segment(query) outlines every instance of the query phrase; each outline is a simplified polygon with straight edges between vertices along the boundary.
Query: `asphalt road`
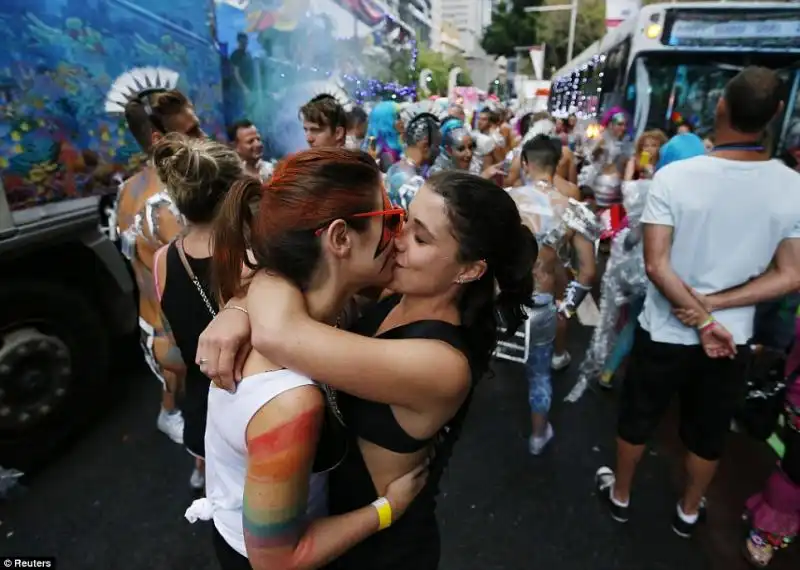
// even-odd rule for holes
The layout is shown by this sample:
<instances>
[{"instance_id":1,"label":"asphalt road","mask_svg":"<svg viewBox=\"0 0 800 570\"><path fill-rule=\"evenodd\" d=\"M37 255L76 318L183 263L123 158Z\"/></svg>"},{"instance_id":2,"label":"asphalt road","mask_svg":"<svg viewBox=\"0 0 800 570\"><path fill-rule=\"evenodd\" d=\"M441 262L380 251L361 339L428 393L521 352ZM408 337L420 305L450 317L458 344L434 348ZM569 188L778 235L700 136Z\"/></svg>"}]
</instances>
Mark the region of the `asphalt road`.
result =
<instances>
[{"instance_id":1,"label":"asphalt road","mask_svg":"<svg viewBox=\"0 0 800 570\"><path fill-rule=\"evenodd\" d=\"M625 527L611 521L592 491L594 470L612 460L615 413L614 395L589 391L576 405L561 402L573 383L577 363L555 378L557 398L552 415L556 436L546 454L536 459L527 454L528 417L526 384L519 365L498 362L494 377L482 381L461 440L444 479L439 511L443 538L442 570L517 570L540 569L587 570L738 570L746 568L739 553L743 531L739 518L744 499L759 487L775 460L763 446L734 434L719 477L710 493L709 523L692 541L678 539L669 528L680 482L679 449L672 436L663 435L643 461L632 501L632 521ZM191 498L187 483L192 461L183 451L154 428L159 395L159 385L136 360L122 363L112 380L118 387L116 401L90 431L51 460L45 469L25 481L26 489L0 506L0 555L57 556L59 570L216 570L208 523L188 524L182 515ZM777 559L774 569L800 568L800 548L796 545ZM579 358L590 330L577 328L571 338L573 354ZM668 421L663 433L671 434Z\"/></svg>"}]
</instances>

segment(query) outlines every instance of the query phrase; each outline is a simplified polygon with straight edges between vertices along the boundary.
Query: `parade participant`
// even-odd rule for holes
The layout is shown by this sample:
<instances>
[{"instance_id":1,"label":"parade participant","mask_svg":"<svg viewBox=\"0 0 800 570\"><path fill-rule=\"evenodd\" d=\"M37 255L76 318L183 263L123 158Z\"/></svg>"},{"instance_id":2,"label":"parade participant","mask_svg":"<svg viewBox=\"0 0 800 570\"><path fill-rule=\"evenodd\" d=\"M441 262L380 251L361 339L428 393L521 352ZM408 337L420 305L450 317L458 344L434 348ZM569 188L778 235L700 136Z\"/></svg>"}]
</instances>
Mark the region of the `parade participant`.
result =
<instances>
[{"instance_id":1,"label":"parade participant","mask_svg":"<svg viewBox=\"0 0 800 570\"><path fill-rule=\"evenodd\" d=\"M245 172L263 181L268 180L272 173L273 165L263 159L264 146L259 131L251 121L244 119L232 124L227 131L228 138L233 147L245 165Z\"/></svg>"},{"instance_id":2,"label":"parade participant","mask_svg":"<svg viewBox=\"0 0 800 570\"><path fill-rule=\"evenodd\" d=\"M400 135L396 128L399 116L399 112L397 104L393 102L381 102L374 107L370 114L367 129L365 146L361 149L367 151L376 158L382 171L386 172L394 164L400 161L403 150Z\"/></svg>"},{"instance_id":3,"label":"parade participant","mask_svg":"<svg viewBox=\"0 0 800 570\"><path fill-rule=\"evenodd\" d=\"M589 162L581 170L578 182L578 186L582 188L588 188L594 197L594 201L599 208L609 208L621 202L621 183L626 164L633 153L633 145L630 137L627 133L628 120L625 111L616 107L608 111L601 122L603 129L602 135L594 141L590 141L587 151Z\"/></svg>"},{"instance_id":4,"label":"parade participant","mask_svg":"<svg viewBox=\"0 0 800 570\"><path fill-rule=\"evenodd\" d=\"M510 197L488 181L464 172L442 172L431 177L413 200L405 228L395 240L396 260L389 289L395 292L367 309L350 333L312 320L299 291L283 279L258 273L249 289L246 301L253 324L252 338L255 348L291 370L298 370L329 384L331 407L343 421L350 443L344 463L330 474L330 497L332 512L344 512L374 499L391 479L425 457L433 456L428 484L397 525L375 535L346 553L333 567L342 570L375 570L404 569L433 570L438 567L440 544L434 506L439 482L461 430L475 384L488 369L498 335L498 312L512 335L524 317L524 306L530 304L533 290L532 268L536 258L536 244ZM252 336L246 316L235 310L221 314L201 338L197 358L208 359L204 370L227 388L242 391L247 380L234 384L234 358L242 344Z\"/></svg>"},{"instance_id":5,"label":"parade participant","mask_svg":"<svg viewBox=\"0 0 800 570\"><path fill-rule=\"evenodd\" d=\"M256 345L244 361L244 379L235 394L213 388L208 397L208 426L206 432L207 498L194 502L185 515L191 521L214 518L214 548L223 570L287 570L299 568L319 568L370 535L395 524L426 483L425 457L416 457L383 483L381 494L333 516L327 516L326 472L341 461L320 431L326 415L325 397L310 377L279 366ZM303 151L278 163L273 179L264 186L254 179L239 180L227 193L214 223L213 277L223 302L244 291L242 266L281 275L305 292L299 298L314 319L335 324L345 302L365 286L388 281L392 268L392 238L402 222L402 210L390 210L376 163L366 153L331 148ZM221 314L248 310L241 305L228 303ZM191 316L183 322L193 326Z\"/></svg>"},{"instance_id":6,"label":"parade participant","mask_svg":"<svg viewBox=\"0 0 800 570\"><path fill-rule=\"evenodd\" d=\"M447 117L456 119L462 122L462 123L466 123L466 114L463 105L456 103L452 103L449 107L447 113Z\"/></svg>"},{"instance_id":7,"label":"parade participant","mask_svg":"<svg viewBox=\"0 0 800 570\"><path fill-rule=\"evenodd\" d=\"M533 271L536 290L533 309L530 314L530 333L526 370L529 386L529 403L531 408L532 430L528 447L531 454L540 455L554 434L548 415L552 399L551 366L555 343L557 318L568 319L572 317L585 297L590 291L596 270L594 244L599 234L599 224L595 217L583 204L565 197L556 190L553 179L560 156L561 142L545 135L538 135L524 144L521 158L528 168L531 186L513 188L510 192L520 211L523 221L535 234L539 247L539 256ZM563 257L567 245L574 247L578 262L576 278L567 285L562 301L556 302L558 266L572 261Z\"/></svg>"},{"instance_id":8,"label":"parade participant","mask_svg":"<svg viewBox=\"0 0 800 570\"><path fill-rule=\"evenodd\" d=\"M627 214L627 225L615 236L602 279L599 321L593 332L589 347L581 364L578 381L568 397L568 401L575 401L580 397L590 381L598 378L601 388L611 388L611 382L615 373L631 349L638 317L644 302L647 280L644 264L641 219L651 182L650 177L646 175L637 180L622 182L623 204ZM662 147L654 150L659 169L677 161L705 154L703 143L696 135L676 136ZM618 335L621 311L627 307L626 322ZM649 134L645 133L639 140L640 147L643 138ZM657 138L660 131L656 131L652 138Z\"/></svg>"},{"instance_id":9,"label":"parade participant","mask_svg":"<svg viewBox=\"0 0 800 570\"><path fill-rule=\"evenodd\" d=\"M562 319L557 321L557 328L551 365L554 370L558 371L567 368L571 362L571 356L567 349L568 332L567 321ZM535 180L537 175L537 166L524 163L520 146L511 167L509 178L517 180L513 185L519 186L528 185L530 180ZM561 144L560 138L555 137L555 123L547 117L535 122L529 129L524 137L525 143L538 136L547 136L558 143L562 152L569 150ZM571 183L558 173L564 163L564 157L562 153L553 181L554 186L565 198L581 201L581 192L576 185ZM569 267L572 263L558 264L556 271L556 289L557 301L563 301L560 296L572 278ZM569 254L569 243L562 253L562 259L571 259L573 255Z\"/></svg>"},{"instance_id":10,"label":"parade participant","mask_svg":"<svg viewBox=\"0 0 800 570\"><path fill-rule=\"evenodd\" d=\"M447 170L458 170L467 171L481 176L486 179L491 179L499 175L503 175L503 165L494 165L485 170L481 171L481 160L474 160L473 150L475 146L474 140L462 122L454 118L450 118L443 123L441 128L442 140L441 149L430 170L430 174Z\"/></svg>"},{"instance_id":11,"label":"parade participant","mask_svg":"<svg viewBox=\"0 0 800 570\"><path fill-rule=\"evenodd\" d=\"M184 420L183 442L190 454L195 457L198 487L204 486L205 431L209 383L191 357L196 353L198 338L219 309L214 301L211 274L212 237L211 224L227 191L236 180L246 175L239 154L224 145L203 139L192 139L173 133L162 138L153 148L153 164L174 203L186 221L185 233L169 245L162 248L155 254L154 282L162 310L170 323L174 338L186 363L186 370L182 408Z\"/></svg>"},{"instance_id":12,"label":"parade participant","mask_svg":"<svg viewBox=\"0 0 800 570\"><path fill-rule=\"evenodd\" d=\"M347 130L347 115L343 107L333 95L321 94L314 97L300 109L299 114L302 121L306 140L310 148L335 147L341 147L345 145Z\"/></svg>"},{"instance_id":13,"label":"parade participant","mask_svg":"<svg viewBox=\"0 0 800 570\"><path fill-rule=\"evenodd\" d=\"M127 180L120 189L117 213L122 252L130 261L137 280L139 295L139 321L141 340L146 362L164 387L161 408L157 422L158 428L177 443L183 443L184 420L174 401L184 373L184 365L167 321L163 317L153 283L153 256L158 249L173 239L182 229L183 220L153 168L149 162L140 172ZM169 132L176 132L195 138L205 137L190 101L177 89L145 92L135 96L125 106L125 116L132 134L144 151L150 154L154 143ZM191 480L195 487L199 480L194 474Z\"/></svg>"},{"instance_id":14,"label":"parade participant","mask_svg":"<svg viewBox=\"0 0 800 570\"><path fill-rule=\"evenodd\" d=\"M507 153L512 148L507 144L509 143L507 134L504 128L503 114L501 109L495 103L487 103L478 116L477 126L477 130L482 134L490 137L494 143L494 147L490 154L488 154L482 168L485 169L504 160Z\"/></svg>"},{"instance_id":15,"label":"parade participant","mask_svg":"<svg viewBox=\"0 0 800 570\"><path fill-rule=\"evenodd\" d=\"M681 401L680 435L687 448L688 483L674 513L672 527L677 535L687 538L693 534L705 510L705 492L714 477L733 415L740 405L746 378L744 362L739 359L752 335L756 303L783 296L800 289L800 267L797 262L800 245L800 203L785 189L798 187L799 175L771 157L761 142L767 128L784 107L782 80L774 70L749 66L729 81L716 107L715 128L717 146L711 154L698 156L660 170L653 179L642 219L645 261L649 282L644 305L637 328L620 402L616 470L603 466L596 472L596 489L616 521L627 522L633 477L646 445L677 392ZM675 317L688 310L699 315L695 330ZM726 255L730 243L739 243L737 256Z\"/></svg>"},{"instance_id":16,"label":"parade participant","mask_svg":"<svg viewBox=\"0 0 800 570\"><path fill-rule=\"evenodd\" d=\"M785 404L785 425L783 429L784 452L779 464L767 481L764 489L759 493L749 498L746 504L745 516L750 525L749 535L745 542L744 554L750 563L758 567L767 567L779 549L788 547L796 538L800 531L800 311L795 319L795 342L785 367L786 382L788 387Z\"/></svg>"},{"instance_id":17,"label":"parade participant","mask_svg":"<svg viewBox=\"0 0 800 570\"><path fill-rule=\"evenodd\" d=\"M658 162L660 149L668 140L665 134L661 130L655 129L642 134L636 142L634 155L627 162L623 179L624 182L651 178L655 171L655 166Z\"/></svg>"},{"instance_id":18,"label":"parade participant","mask_svg":"<svg viewBox=\"0 0 800 570\"><path fill-rule=\"evenodd\" d=\"M439 120L434 115L427 113L422 113L413 117L406 127L405 138L406 146L405 155L401 160L390 167L386 175L389 196L392 204L407 208L416 193L424 182L427 175L427 168L435 161L441 142L441 136L439 128Z\"/></svg>"},{"instance_id":19,"label":"parade participant","mask_svg":"<svg viewBox=\"0 0 800 570\"><path fill-rule=\"evenodd\" d=\"M522 186L527 184L527 174L521 160L521 148L526 142L539 135L555 136L555 124L546 113L536 113L531 116L532 124L520 126L523 131L522 143L512 151L509 173L505 181L505 186ZM566 177L571 176L570 172L574 167L574 160L571 151L562 146L562 157L559 162L554 179L554 183L558 191L567 197L580 201L582 196L577 186ZM566 156L564 152L570 153ZM561 175L566 172L566 176Z\"/></svg>"},{"instance_id":20,"label":"parade participant","mask_svg":"<svg viewBox=\"0 0 800 570\"><path fill-rule=\"evenodd\" d=\"M368 116L365 110L361 106L357 106L347 113L348 127L348 132L345 147L351 150L360 150L365 140L368 120Z\"/></svg>"}]
</instances>

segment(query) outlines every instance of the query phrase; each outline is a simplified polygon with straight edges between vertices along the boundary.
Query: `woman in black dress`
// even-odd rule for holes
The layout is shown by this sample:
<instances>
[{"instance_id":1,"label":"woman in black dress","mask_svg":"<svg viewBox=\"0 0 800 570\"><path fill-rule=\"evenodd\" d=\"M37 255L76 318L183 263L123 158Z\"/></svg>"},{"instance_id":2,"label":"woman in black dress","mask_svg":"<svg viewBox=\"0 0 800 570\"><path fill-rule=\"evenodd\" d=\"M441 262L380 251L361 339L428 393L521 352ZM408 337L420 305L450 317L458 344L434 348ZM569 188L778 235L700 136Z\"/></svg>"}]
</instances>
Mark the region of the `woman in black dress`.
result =
<instances>
[{"instance_id":1,"label":"woman in black dress","mask_svg":"<svg viewBox=\"0 0 800 570\"><path fill-rule=\"evenodd\" d=\"M345 427L351 444L345 462L331 474L329 499L332 512L344 512L382 495L388 483L428 457L433 457L428 485L397 523L353 548L333 564L335 568L350 570L431 569L438 568L440 543L434 508L439 481L460 432L476 382L486 372L497 341L497 312L513 332L524 318L524 306L531 304L533 286L532 271L537 254L534 237L522 224L514 201L496 185L471 174L449 171L431 177L412 202L406 226L395 242L396 256L390 295L365 310L353 330L354 334L313 321L305 312L302 293L282 278L258 273L245 299L236 300L249 305L253 346L276 362L328 384L330 405ZM204 361L203 371L222 385L221 370L229 379L235 352L251 337L249 320L231 314L219 316L201 338L196 359Z\"/></svg>"},{"instance_id":2,"label":"woman in black dress","mask_svg":"<svg viewBox=\"0 0 800 570\"><path fill-rule=\"evenodd\" d=\"M196 464L191 480L191 486L201 492L205 487L204 464L206 419L209 382L192 359L196 350L199 335L218 312L211 285L211 256L213 252L211 237L211 224L226 194L235 181L244 176L241 160L233 149L210 140L185 137L174 132L161 139L153 148L153 162L159 177L186 222L186 231L174 241L155 253L154 273L155 283L161 307L187 368L181 406L184 418L184 444L188 452L195 458Z\"/></svg>"}]
</instances>

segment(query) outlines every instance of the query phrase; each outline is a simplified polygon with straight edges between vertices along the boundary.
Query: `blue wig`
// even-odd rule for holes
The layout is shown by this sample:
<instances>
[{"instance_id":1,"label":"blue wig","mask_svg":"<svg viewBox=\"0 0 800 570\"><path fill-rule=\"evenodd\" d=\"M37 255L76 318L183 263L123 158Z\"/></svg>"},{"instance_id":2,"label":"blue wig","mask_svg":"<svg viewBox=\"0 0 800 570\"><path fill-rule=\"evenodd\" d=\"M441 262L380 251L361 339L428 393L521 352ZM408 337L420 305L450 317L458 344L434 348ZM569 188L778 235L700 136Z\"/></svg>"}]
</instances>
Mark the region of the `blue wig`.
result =
<instances>
[{"instance_id":1,"label":"blue wig","mask_svg":"<svg viewBox=\"0 0 800 570\"><path fill-rule=\"evenodd\" d=\"M397 104L393 102L381 102L374 107L369 116L367 133L366 134L367 140L371 137L375 138L379 146L382 145L400 153L402 147L399 134L394 126L398 118L399 112Z\"/></svg>"},{"instance_id":2,"label":"blue wig","mask_svg":"<svg viewBox=\"0 0 800 570\"><path fill-rule=\"evenodd\" d=\"M456 138L463 137L467 132L464 123L458 119L452 118L445 121L440 128L442 139L441 147L444 151L448 147L456 146L456 144L461 142Z\"/></svg>"},{"instance_id":3,"label":"blue wig","mask_svg":"<svg viewBox=\"0 0 800 570\"><path fill-rule=\"evenodd\" d=\"M659 155L659 159L656 168L658 170L674 162L702 155L706 153L705 145L700 137L693 133L685 133L674 136L665 144L660 148Z\"/></svg>"}]
</instances>

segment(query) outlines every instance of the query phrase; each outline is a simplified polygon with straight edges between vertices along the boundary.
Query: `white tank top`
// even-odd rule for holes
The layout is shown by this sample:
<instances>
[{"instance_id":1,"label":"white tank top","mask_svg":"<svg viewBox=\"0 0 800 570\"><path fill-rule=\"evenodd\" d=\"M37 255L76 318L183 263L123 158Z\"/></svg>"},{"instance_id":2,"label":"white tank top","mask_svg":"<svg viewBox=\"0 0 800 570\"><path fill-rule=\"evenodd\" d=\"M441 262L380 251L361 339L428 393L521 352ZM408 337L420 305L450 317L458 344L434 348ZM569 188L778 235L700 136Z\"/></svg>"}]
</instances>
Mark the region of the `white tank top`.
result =
<instances>
[{"instance_id":1,"label":"white tank top","mask_svg":"<svg viewBox=\"0 0 800 570\"><path fill-rule=\"evenodd\" d=\"M246 557L242 518L247 459L246 432L250 420L260 408L277 396L292 389L303 386L316 385L311 379L288 370L276 370L246 377L239 385L235 394L213 387L209 390L207 423L205 436L206 458L206 498L195 501L186 512L186 518L193 522L212 518L219 533L234 550ZM312 519L327 515L327 474L311 474L307 514Z\"/></svg>"}]
</instances>

